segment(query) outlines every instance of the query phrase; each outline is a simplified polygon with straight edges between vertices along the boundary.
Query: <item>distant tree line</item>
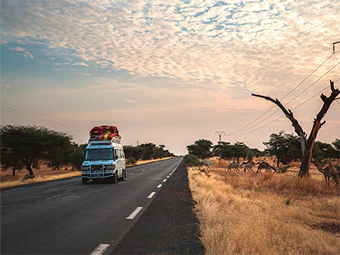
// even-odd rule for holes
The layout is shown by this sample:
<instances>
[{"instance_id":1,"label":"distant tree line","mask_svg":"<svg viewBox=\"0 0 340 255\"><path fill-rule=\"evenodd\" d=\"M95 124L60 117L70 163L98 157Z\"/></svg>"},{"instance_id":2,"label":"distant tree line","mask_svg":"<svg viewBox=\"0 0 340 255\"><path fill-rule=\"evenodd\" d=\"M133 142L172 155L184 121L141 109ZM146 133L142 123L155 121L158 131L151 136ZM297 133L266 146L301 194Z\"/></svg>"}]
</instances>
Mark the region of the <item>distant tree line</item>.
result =
<instances>
[{"instance_id":1,"label":"distant tree line","mask_svg":"<svg viewBox=\"0 0 340 255\"><path fill-rule=\"evenodd\" d=\"M174 156L174 154L165 149L165 145L158 145L151 143L145 143L140 145L134 146L123 146L124 150L125 156L128 160L127 161L128 164L134 164L139 160L146 160L170 157Z\"/></svg>"},{"instance_id":2,"label":"distant tree line","mask_svg":"<svg viewBox=\"0 0 340 255\"><path fill-rule=\"evenodd\" d=\"M15 175L15 171L24 168L28 171L28 178L34 178L33 168L39 169L42 162L47 163L48 166L54 169L58 169L62 166L71 165L73 169L80 169L86 145L87 144L79 145L73 142L72 141L72 136L66 133L55 131L45 127L25 125L2 125L0 129L1 151L1 164L4 169L12 169L14 175Z\"/></svg>"},{"instance_id":3,"label":"distant tree line","mask_svg":"<svg viewBox=\"0 0 340 255\"><path fill-rule=\"evenodd\" d=\"M20 170L24 167L28 172L27 178L34 178L33 169L39 169L42 162L43 162L53 169L58 169L63 166L72 166L72 169L76 169L80 170L87 143L79 145L73 142L73 137L69 134L52 130L45 127L26 125L1 125L0 130L1 152L1 165L4 170L11 169L14 177L16 170ZM165 145L161 145L157 146L151 142L134 147L130 146L124 146L126 158L133 162L141 159L144 160L175 156L165 149Z\"/></svg>"},{"instance_id":4,"label":"distant tree line","mask_svg":"<svg viewBox=\"0 0 340 255\"><path fill-rule=\"evenodd\" d=\"M199 139L192 144L187 146L188 153L187 158L191 162L199 162L191 156L193 156L202 159L214 156L218 156L222 159L240 161L240 159L247 160L251 160L260 156L268 155L276 157L276 163L278 167L280 163L286 165L293 161L300 160L302 156L301 149L301 144L298 136L293 134L286 134L283 130L277 134L274 133L270 135L269 141L262 143L267 147L263 152L255 148L250 148L242 142L236 142L235 144L231 144L228 142L221 142L214 146L211 141L203 139ZM318 141L315 142L313 150L313 158L320 161L327 159L335 159L340 160L340 139L336 139L330 144L325 143Z\"/></svg>"},{"instance_id":5,"label":"distant tree line","mask_svg":"<svg viewBox=\"0 0 340 255\"><path fill-rule=\"evenodd\" d=\"M218 156L222 159L235 159L239 162L241 158L245 160L247 159L250 160L254 157L264 156L266 152L263 152L259 150L254 148L250 148L242 142L236 142L235 144L231 144L228 142L220 142L215 146L210 140L200 139L196 141L192 145L188 145L187 148L189 155L194 155L201 159L214 156Z\"/></svg>"}]
</instances>

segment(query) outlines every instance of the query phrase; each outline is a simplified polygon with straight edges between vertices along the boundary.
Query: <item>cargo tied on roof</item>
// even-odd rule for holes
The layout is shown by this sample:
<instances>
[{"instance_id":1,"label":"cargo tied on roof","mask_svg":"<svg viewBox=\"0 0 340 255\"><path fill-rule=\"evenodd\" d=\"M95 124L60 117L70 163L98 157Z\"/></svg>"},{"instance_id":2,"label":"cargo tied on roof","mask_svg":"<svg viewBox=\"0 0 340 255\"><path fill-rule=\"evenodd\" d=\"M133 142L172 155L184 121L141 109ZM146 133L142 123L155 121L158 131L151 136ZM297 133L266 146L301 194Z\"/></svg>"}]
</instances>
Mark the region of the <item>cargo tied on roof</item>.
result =
<instances>
[{"instance_id":1,"label":"cargo tied on roof","mask_svg":"<svg viewBox=\"0 0 340 255\"><path fill-rule=\"evenodd\" d=\"M102 126L97 126L93 127L90 131L90 140L111 140L115 138L116 139L120 139L119 132L116 126L104 125L100 125Z\"/></svg>"}]
</instances>

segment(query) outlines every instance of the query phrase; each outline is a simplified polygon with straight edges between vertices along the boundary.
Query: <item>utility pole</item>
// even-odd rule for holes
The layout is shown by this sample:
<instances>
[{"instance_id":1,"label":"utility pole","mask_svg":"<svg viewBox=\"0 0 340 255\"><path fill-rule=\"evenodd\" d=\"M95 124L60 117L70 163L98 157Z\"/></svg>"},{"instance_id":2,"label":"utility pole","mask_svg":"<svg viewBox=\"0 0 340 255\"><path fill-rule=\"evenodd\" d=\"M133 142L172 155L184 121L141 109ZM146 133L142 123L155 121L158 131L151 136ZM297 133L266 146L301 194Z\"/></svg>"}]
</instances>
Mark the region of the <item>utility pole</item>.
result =
<instances>
[{"instance_id":1,"label":"utility pole","mask_svg":"<svg viewBox=\"0 0 340 255\"><path fill-rule=\"evenodd\" d=\"M137 145L138 147L139 145L139 141L138 139L136 143Z\"/></svg>"},{"instance_id":2,"label":"utility pole","mask_svg":"<svg viewBox=\"0 0 340 255\"><path fill-rule=\"evenodd\" d=\"M222 141L221 140L222 135L226 134L225 133L224 131L216 131L215 133L219 135L219 139L218 143L219 145Z\"/></svg>"},{"instance_id":3,"label":"utility pole","mask_svg":"<svg viewBox=\"0 0 340 255\"><path fill-rule=\"evenodd\" d=\"M340 41L336 42L334 42L333 45L333 54L335 54L335 44L336 44L340 43Z\"/></svg>"}]
</instances>

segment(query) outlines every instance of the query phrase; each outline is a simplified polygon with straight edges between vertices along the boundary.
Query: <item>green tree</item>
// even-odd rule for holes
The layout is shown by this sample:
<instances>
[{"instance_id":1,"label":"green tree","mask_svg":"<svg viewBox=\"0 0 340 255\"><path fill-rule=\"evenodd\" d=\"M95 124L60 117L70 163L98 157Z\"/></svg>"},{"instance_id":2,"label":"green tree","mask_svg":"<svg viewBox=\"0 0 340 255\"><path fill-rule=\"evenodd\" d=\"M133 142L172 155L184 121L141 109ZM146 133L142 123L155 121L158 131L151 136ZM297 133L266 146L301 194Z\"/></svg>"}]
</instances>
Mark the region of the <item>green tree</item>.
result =
<instances>
[{"instance_id":1,"label":"green tree","mask_svg":"<svg viewBox=\"0 0 340 255\"><path fill-rule=\"evenodd\" d=\"M133 147L135 146L123 146L125 154L125 158L129 159L130 157L135 159L137 160L142 159L146 160L149 159L153 159L167 157L174 156L174 154L169 152L169 151L164 149L166 145L162 145L156 146L155 144L151 143L145 143L147 144L143 144Z\"/></svg>"},{"instance_id":2,"label":"green tree","mask_svg":"<svg viewBox=\"0 0 340 255\"><path fill-rule=\"evenodd\" d=\"M315 141L313 149L313 155L312 153L313 158L319 161L323 161L324 159L328 159L335 158L336 156L336 149L331 145L333 144L324 143L319 141Z\"/></svg>"},{"instance_id":3,"label":"green tree","mask_svg":"<svg viewBox=\"0 0 340 255\"><path fill-rule=\"evenodd\" d=\"M230 145L230 143L228 142L224 142L220 141L222 142L218 142L218 144L214 146L213 145L212 152L214 156L216 156L220 157L222 159L223 157L222 156L224 148L228 145Z\"/></svg>"},{"instance_id":4,"label":"green tree","mask_svg":"<svg viewBox=\"0 0 340 255\"><path fill-rule=\"evenodd\" d=\"M340 139L335 139L332 143L333 147L335 148L334 157L335 158L337 158L339 162L340 158Z\"/></svg>"},{"instance_id":5,"label":"green tree","mask_svg":"<svg viewBox=\"0 0 340 255\"><path fill-rule=\"evenodd\" d=\"M72 144L73 149L70 155L70 162L72 166L72 170L77 169L81 169L82 161L83 163L83 157L85 153L85 151L86 145L85 147L81 145L79 147L76 143Z\"/></svg>"},{"instance_id":6,"label":"green tree","mask_svg":"<svg viewBox=\"0 0 340 255\"><path fill-rule=\"evenodd\" d=\"M46 160L50 161L54 159L56 153L65 149L71 147L71 141L72 137L68 134L51 130L45 127L16 125L2 125L0 129L1 151L1 162L6 162L7 166L13 168L17 167L16 163L25 166L31 176L34 176L32 168L34 162L41 160Z\"/></svg>"},{"instance_id":7,"label":"green tree","mask_svg":"<svg viewBox=\"0 0 340 255\"><path fill-rule=\"evenodd\" d=\"M285 134L285 132L280 130L279 134L272 133L268 142L263 142L263 144L267 147L267 151L272 155L275 155L277 159L277 167L279 166L280 162L284 164L287 164L292 161L296 159L301 157L300 141L299 141L298 137L292 134Z\"/></svg>"},{"instance_id":8,"label":"green tree","mask_svg":"<svg viewBox=\"0 0 340 255\"><path fill-rule=\"evenodd\" d=\"M232 156L236 158L237 158L237 162L239 162L240 158L241 157L245 159L247 157L249 148L248 147L248 146L243 143L245 142L236 142L232 147Z\"/></svg>"},{"instance_id":9,"label":"green tree","mask_svg":"<svg viewBox=\"0 0 340 255\"><path fill-rule=\"evenodd\" d=\"M195 143L187 146L187 151L188 149L189 154L192 154L200 158L206 158L211 156L212 142L208 140L202 139L198 139L200 140L195 141Z\"/></svg>"},{"instance_id":10,"label":"green tree","mask_svg":"<svg viewBox=\"0 0 340 255\"><path fill-rule=\"evenodd\" d=\"M220 143L214 146L213 151L214 155L219 156L223 159L231 159L236 158L239 163L240 157L251 159L253 156L253 152L249 149L247 145L246 145L242 142L236 142L236 143L232 145L228 142L220 142Z\"/></svg>"},{"instance_id":11,"label":"green tree","mask_svg":"<svg viewBox=\"0 0 340 255\"><path fill-rule=\"evenodd\" d=\"M143 152L142 157L143 160L149 160L155 158L156 156L157 149L155 144L151 143L144 143L146 144L141 144L140 147L141 147Z\"/></svg>"}]
</instances>

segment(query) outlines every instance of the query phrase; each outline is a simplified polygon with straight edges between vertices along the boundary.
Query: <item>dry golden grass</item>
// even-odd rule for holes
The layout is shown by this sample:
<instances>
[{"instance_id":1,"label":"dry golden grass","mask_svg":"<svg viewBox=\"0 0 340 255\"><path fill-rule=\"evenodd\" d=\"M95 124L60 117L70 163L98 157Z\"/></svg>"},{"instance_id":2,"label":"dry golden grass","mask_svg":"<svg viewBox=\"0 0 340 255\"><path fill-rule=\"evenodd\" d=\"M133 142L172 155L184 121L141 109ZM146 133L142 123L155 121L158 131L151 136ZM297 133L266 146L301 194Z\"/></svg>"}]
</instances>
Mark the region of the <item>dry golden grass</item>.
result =
<instances>
[{"instance_id":1,"label":"dry golden grass","mask_svg":"<svg viewBox=\"0 0 340 255\"><path fill-rule=\"evenodd\" d=\"M41 164L40 169L33 169L35 177L34 179L25 179L25 177L28 173L27 169L23 169L19 171L16 171L15 176L12 176L12 170L5 170L1 169L0 174L0 188L5 188L22 185L33 183L42 182L78 176L81 176L81 171L75 171L71 170L71 167L64 167L58 170L53 170L45 165L46 164ZM169 157L167 158L158 159L150 160L139 160L135 165L145 164L161 160L165 160L171 158Z\"/></svg>"},{"instance_id":2,"label":"dry golden grass","mask_svg":"<svg viewBox=\"0 0 340 255\"><path fill-rule=\"evenodd\" d=\"M15 176L12 176L12 170L5 170L1 169L0 176L0 188L6 188L10 187L23 185L32 183L43 182L60 179L73 177L76 176L81 176L81 171L75 171L71 170L71 167L64 167L58 170L53 170L42 163L39 170L34 168L33 170L35 177L34 179L26 179L25 177L28 173L27 169L23 169L15 172Z\"/></svg>"},{"instance_id":3,"label":"dry golden grass","mask_svg":"<svg viewBox=\"0 0 340 255\"><path fill-rule=\"evenodd\" d=\"M226 171L226 162L216 162L211 168L189 168L189 183L193 198L196 202L196 209L201 225L201 239L208 255L233 254L340 254L340 190L332 182L331 189L327 188L323 178L298 178L296 174L257 173L250 173Z\"/></svg>"},{"instance_id":4,"label":"dry golden grass","mask_svg":"<svg viewBox=\"0 0 340 255\"><path fill-rule=\"evenodd\" d=\"M149 163L155 162L163 160L166 160L171 158L173 157L165 157L167 158L158 159L144 160L138 160L135 165L139 165Z\"/></svg>"}]
</instances>

